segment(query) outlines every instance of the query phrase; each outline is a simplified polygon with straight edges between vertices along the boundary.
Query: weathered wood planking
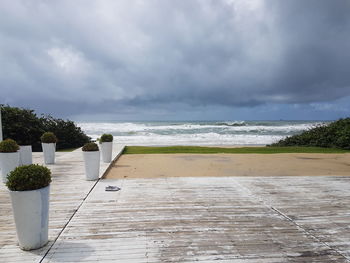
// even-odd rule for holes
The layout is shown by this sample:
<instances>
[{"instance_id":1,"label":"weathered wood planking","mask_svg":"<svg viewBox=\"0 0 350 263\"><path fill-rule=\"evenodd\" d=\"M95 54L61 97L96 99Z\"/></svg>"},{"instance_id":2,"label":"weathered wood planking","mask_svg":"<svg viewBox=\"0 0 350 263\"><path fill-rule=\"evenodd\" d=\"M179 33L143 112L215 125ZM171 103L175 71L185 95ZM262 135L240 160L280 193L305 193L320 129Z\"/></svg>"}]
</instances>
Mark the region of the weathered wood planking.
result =
<instances>
[{"instance_id":1,"label":"weathered wood planking","mask_svg":"<svg viewBox=\"0 0 350 263\"><path fill-rule=\"evenodd\" d=\"M59 234L79 207L95 184L95 181L85 181L85 173L82 153L80 149L73 152L67 153L58 152L55 165L48 165L52 172L52 180L50 198L50 211L49 234L50 243L42 249L34 251L28 252L21 251L18 247L11 205L7 189L2 183L0 186L0 262L40 262L45 254ZM33 153L33 162L43 164L42 153ZM117 156L122 150L124 146L115 144L114 147L113 156ZM100 172L101 176L105 172L109 165L101 162Z\"/></svg>"},{"instance_id":2,"label":"weathered wood planking","mask_svg":"<svg viewBox=\"0 0 350 263\"><path fill-rule=\"evenodd\" d=\"M127 180L101 180L82 205L42 262L222 262L349 262L350 241L349 226L350 219L349 206L349 189L350 177L273 177L245 178L241 177L193 178L182 178L139 179ZM117 192L105 192L104 187L109 184L119 185L123 190Z\"/></svg>"}]
</instances>

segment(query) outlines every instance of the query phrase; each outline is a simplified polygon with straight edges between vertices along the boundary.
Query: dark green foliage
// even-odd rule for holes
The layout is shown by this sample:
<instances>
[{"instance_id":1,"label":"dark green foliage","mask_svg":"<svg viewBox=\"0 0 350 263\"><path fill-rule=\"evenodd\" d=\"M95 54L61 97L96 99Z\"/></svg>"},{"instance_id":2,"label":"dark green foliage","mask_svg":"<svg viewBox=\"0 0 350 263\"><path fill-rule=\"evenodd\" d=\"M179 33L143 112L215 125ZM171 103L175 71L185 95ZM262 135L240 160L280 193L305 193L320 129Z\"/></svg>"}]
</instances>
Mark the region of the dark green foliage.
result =
<instances>
[{"instance_id":1,"label":"dark green foliage","mask_svg":"<svg viewBox=\"0 0 350 263\"><path fill-rule=\"evenodd\" d=\"M3 138L11 138L17 141L21 145L32 145L33 151L41 151L41 142L40 138L43 133L47 131L53 132L59 139L59 140L56 146L57 150L69 148L78 148L91 140L80 128L75 125L75 123L69 120L56 119L51 116L46 116L38 117L32 110L2 105L0 105L2 114L3 134Z\"/></svg>"},{"instance_id":2,"label":"dark green foliage","mask_svg":"<svg viewBox=\"0 0 350 263\"><path fill-rule=\"evenodd\" d=\"M90 142L90 138L82 131L80 127L77 127L73 121L68 120L56 119L49 115L47 116L42 116L41 119L43 126L46 131L51 131L56 135L59 140L57 144L57 150L71 148L78 148L84 145L85 143Z\"/></svg>"},{"instance_id":3,"label":"dark green foliage","mask_svg":"<svg viewBox=\"0 0 350 263\"><path fill-rule=\"evenodd\" d=\"M93 142L85 144L82 148L82 151L99 151L99 148L97 144Z\"/></svg>"},{"instance_id":4,"label":"dark green foliage","mask_svg":"<svg viewBox=\"0 0 350 263\"><path fill-rule=\"evenodd\" d=\"M11 138L15 140L19 145L32 145L33 150L39 151L41 148L40 137L44 131L42 124L40 120L34 112L33 110L7 106L0 105L2 114L3 138Z\"/></svg>"},{"instance_id":5,"label":"dark green foliage","mask_svg":"<svg viewBox=\"0 0 350 263\"><path fill-rule=\"evenodd\" d=\"M321 125L304 132L298 135L291 136L270 145L273 146L311 146L333 148L350 149L350 118L345 118L331 123L327 125Z\"/></svg>"},{"instance_id":6,"label":"dark green foliage","mask_svg":"<svg viewBox=\"0 0 350 263\"><path fill-rule=\"evenodd\" d=\"M36 164L32 164L30 165L26 165L17 167L17 168L8 174L6 184L10 191L23 191L40 189L49 185L51 181L51 171L46 167Z\"/></svg>"},{"instance_id":7,"label":"dark green foliage","mask_svg":"<svg viewBox=\"0 0 350 263\"><path fill-rule=\"evenodd\" d=\"M50 132L45 132L40 138L42 143L56 143L58 141L57 138L54 133Z\"/></svg>"},{"instance_id":8,"label":"dark green foliage","mask_svg":"<svg viewBox=\"0 0 350 263\"><path fill-rule=\"evenodd\" d=\"M11 139L7 139L5 140L0 142L0 152L7 153L17 152L19 150L19 146L17 145L16 141L15 141Z\"/></svg>"},{"instance_id":9,"label":"dark green foliage","mask_svg":"<svg viewBox=\"0 0 350 263\"><path fill-rule=\"evenodd\" d=\"M113 140L113 135L109 134L103 134L100 139L99 141L100 143L105 142L112 142Z\"/></svg>"}]
</instances>

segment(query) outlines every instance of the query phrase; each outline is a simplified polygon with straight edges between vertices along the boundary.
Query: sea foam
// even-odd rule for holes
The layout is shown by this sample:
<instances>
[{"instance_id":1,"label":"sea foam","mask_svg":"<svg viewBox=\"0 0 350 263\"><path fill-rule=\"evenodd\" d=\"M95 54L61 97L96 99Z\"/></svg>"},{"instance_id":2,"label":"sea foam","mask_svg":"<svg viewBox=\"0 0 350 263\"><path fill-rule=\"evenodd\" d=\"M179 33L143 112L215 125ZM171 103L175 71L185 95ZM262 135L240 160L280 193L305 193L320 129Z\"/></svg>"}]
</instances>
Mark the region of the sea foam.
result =
<instances>
[{"instance_id":1,"label":"sea foam","mask_svg":"<svg viewBox=\"0 0 350 263\"><path fill-rule=\"evenodd\" d=\"M282 121L268 121L264 122L260 121L227 121L223 122L81 122L77 123L87 135L96 140L102 133L109 133L113 134L115 141L129 145L263 145L272 143L291 135L299 133L322 123L320 122L306 122L296 121L292 122Z\"/></svg>"}]
</instances>

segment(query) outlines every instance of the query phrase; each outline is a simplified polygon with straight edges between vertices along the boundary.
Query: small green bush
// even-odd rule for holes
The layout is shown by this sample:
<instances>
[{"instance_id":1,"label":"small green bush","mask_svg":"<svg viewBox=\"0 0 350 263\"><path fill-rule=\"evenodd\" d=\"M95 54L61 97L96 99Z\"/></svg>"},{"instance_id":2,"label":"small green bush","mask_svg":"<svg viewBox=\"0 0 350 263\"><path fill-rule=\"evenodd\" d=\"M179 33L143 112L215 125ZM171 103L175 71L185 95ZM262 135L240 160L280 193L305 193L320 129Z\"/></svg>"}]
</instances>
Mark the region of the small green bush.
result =
<instances>
[{"instance_id":1,"label":"small green bush","mask_svg":"<svg viewBox=\"0 0 350 263\"><path fill-rule=\"evenodd\" d=\"M113 140L113 135L109 134L103 134L100 139L99 141L100 143L105 142L112 142Z\"/></svg>"},{"instance_id":2,"label":"small green bush","mask_svg":"<svg viewBox=\"0 0 350 263\"><path fill-rule=\"evenodd\" d=\"M97 144L93 142L85 144L82 148L82 151L99 151L99 148Z\"/></svg>"},{"instance_id":3,"label":"small green bush","mask_svg":"<svg viewBox=\"0 0 350 263\"><path fill-rule=\"evenodd\" d=\"M32 164L30 165L18 166L15 170L11 171L7 177L6 185L10 191L23 191L34 190L42 188L48 186L51 182L51 171L46 167L36 164Z\"/></svg>"},{"instance_id":4,"label":"small green bush","mask_svg":"<svg viewBox=\"0 0 350 263\"><path fill-rule=\"evenodd\" d=\"M57 137L53 134L55 133L49 132L45 132L40 138L43 144L44 143L56 143L57 141Z\"/></svg>"},{"instance_id":5,"label":"small green bush","mask_svg":"<svg viewBox=\"0 0 350 263\"><path fill-rule=\"evenodd\" d=\"M16 141L15 141L11 139L7 139L1 142L0 143L0 152L7 153L17 152L19 150L19 146L17 145Z\"/></svg>"}]
</instances>

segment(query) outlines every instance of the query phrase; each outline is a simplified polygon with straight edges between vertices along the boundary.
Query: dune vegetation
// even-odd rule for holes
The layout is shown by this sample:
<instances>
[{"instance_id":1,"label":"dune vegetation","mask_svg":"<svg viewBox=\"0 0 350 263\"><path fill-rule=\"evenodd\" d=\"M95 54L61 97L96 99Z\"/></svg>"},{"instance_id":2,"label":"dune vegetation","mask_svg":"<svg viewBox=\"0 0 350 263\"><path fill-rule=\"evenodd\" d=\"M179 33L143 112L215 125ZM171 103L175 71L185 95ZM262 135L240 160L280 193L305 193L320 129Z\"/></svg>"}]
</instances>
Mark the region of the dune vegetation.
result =
<instances>
[{"instance_id":1,"label":"dune vegetation","mask_svg":"<svg viewBox=\"0 0 350 263\"><path fill-rule=\"evenodd\" d=\"M350 149L350 118L346 118L344 119L340 119L334 122L327 124L317 126L297 135L287 137L283 139L276 143L269 145L275 147L297 146L310 147L315 147L336 148L348 150Z\"/></svg>"}]
</instances>

